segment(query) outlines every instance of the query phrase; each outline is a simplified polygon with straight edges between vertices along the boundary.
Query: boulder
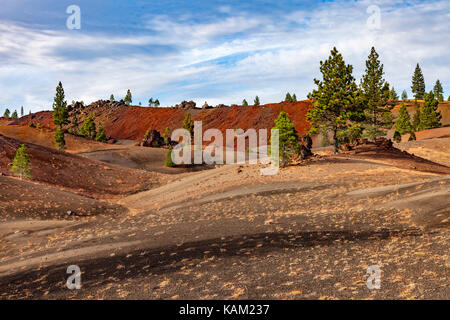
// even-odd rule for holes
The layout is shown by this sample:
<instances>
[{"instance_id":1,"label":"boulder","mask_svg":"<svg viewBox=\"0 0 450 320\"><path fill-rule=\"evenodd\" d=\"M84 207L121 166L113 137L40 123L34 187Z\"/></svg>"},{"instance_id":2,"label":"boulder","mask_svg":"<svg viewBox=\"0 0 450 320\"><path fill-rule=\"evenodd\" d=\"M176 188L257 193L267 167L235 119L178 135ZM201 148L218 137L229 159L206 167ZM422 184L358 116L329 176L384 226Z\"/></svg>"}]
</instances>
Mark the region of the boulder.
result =
<instances>
[{"instance_id":1,"label":"boulder","mask_svg":"<svg viewBox=\"0 0 450 320\"><path fill-rule=\"evenodd\" d=\"M210 107L206 101L202 107L202 109L211 109L212 107L211 105Z\"/></svg>"},{"instance_id":2,"label":"boulder","mask_svg":"<svg viewBox=\"0 0 450 320\"><path fill-rule=\"evenodd\" d=\"M181 109L192 109L196 107L196 103L193 101L182 101L181 103L176 105L175 107Z\"/></svg>"},{"instance_id":3,"label":"boulder","mask_svg":"<svg viewBox=\"0 0 450 320\"><path fill-rule=\"evenodd\" d=\"M155 130L149 130L142 140L140 144L140 146L147 147L159 147L165 145L164 140L161 136L159 132Z\"/></svg>"}]
</instances>

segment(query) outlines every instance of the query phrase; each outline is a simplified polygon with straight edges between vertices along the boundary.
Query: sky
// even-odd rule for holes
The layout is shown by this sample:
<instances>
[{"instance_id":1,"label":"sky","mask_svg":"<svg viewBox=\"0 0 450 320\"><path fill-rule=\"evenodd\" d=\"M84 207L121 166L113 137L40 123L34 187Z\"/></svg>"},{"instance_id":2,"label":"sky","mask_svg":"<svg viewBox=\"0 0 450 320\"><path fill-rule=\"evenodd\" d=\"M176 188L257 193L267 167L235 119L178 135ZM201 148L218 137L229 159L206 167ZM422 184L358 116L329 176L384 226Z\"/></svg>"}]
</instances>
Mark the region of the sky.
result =
<instances>
[{"instance_id":1,"label":"sky","mask_svg":"<svg viewBox=\"0 0 450 320\"><path fill-rule=\"evenodd\" d=\"M384 66L386 80L394 87L399 95L405 89L411 98L411 78L416 64L420 63L425 78L427 90L431 90L438 78L443 85L445 98L450 95L450 0L408 1L387 0L371 1L339 0L333 1L269 0L228 1L206 0L181 1L161 0L67 0L2 0L0 15L0 115L6 107L12 109L24 106L25 112L51 109L56 86L60 80L63 84L68 102L75 100L88 103L114 95L116 99L122 99L129 88L133 94L133 104L148 105L149 97L158 98L163 106L171 106L186 100L195 100L200 107L206 100L210 105L225 104L240 104L244 98L251 104L257 94L263 104L283 101L286 92L296 93L298 99L303 99L315 88L313 78L320 78L319 62L328 58L331 49L335 46L343 55L346 62L354 66L354 75L358 83L365 69L365 60L374 45ZM80 29L67 28L67 20L72 21L73 11L66 12L72 4L80 8Z\"/></svg>"}]
</instances>

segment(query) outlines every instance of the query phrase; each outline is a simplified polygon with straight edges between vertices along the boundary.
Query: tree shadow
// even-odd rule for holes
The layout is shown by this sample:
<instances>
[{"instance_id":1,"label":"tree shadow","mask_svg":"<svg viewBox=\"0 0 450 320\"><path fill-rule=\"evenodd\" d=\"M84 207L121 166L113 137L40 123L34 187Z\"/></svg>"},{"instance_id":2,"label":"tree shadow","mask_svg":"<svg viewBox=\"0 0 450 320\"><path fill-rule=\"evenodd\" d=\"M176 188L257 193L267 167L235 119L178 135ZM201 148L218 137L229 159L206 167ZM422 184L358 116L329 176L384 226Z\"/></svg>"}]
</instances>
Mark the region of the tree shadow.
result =
<instances>
[{"instance_id":1,"label":"tree shadow","mask_svg":"<svg viewBox=\"0 0 450 320\"><path fill-rule=\"evenodd\" d=\"M264 256L273 251L281 249L319 246L332 246L340 242L354 242L377 241L397 237L417 237L423 234L421 230L416 228L408 229L384 229L376 231L367 230L363 231L344 230L340 231L317 231L289 233L263 233L234 237L210 239L185 243L181 245L174 245L148 249L141 249L111 257L95 258L82 261L76 260L67 261L67 263L48 267L35 271L27 271L4 277L0 279L0 288L2 288L2 296L11 296L15 298L24 298L26 292L32 292L33 300L43 296L46 291L68 295L72 292L66 288L65 283L68 276L66 272L67 267L72 264L80 266L82 273L82 284L84 291L113 282L112 278L116 281L149 276L167 274L179 271L184 266L190 263L199 262L211 257L221 258L234 257ZM45 283L39 281L45 274Z\"/></svg>"}]
</instances>

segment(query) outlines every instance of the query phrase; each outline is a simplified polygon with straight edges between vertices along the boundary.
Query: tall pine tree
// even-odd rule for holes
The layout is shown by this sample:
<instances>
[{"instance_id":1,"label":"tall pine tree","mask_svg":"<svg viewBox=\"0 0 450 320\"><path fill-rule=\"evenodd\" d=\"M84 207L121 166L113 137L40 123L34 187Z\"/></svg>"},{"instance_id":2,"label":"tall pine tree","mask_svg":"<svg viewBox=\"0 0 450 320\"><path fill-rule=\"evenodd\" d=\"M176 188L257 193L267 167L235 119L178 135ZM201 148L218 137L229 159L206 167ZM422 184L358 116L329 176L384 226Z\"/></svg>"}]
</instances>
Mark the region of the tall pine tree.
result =
<instances>
[{"instance_id":1,"label":"tall pine tree","mask_svg":"<svg viewBox=\"0 0 450 320\"><path fill-rule=\"evenodd\" d=\"M53 122L57 127L54 138L56 147L60 150L65 150L65 145L64 132L61 127L69 123L68 116L69 118L67 107L67 101L65 101L65 95L63 87L60 81L56 89L56 93L54 98L53 109Z\"/></svg>"},{"instance_id":2,"label":"tall pine tree","mask_svg":"<svg viewBox=\"0 0 450 320\"><path fill-rule=\"evenodd\" d=\"M313 107L309 109L306 116L312 127L309 133L311 135L323 132L327 133L332 131L335 151L338 152L339 146L345 141L349 133L358 125L351 121L360 121L362 117L361 102L355 80L352 74L353 68L351 65L347 65L336 48L333 48L329 57L325 62L320 61L320 70L322 74L322 80L314 79L317 88L307 96L312 100Z\"/></svg>"},{"instance_id":3,"label":"tall pine tree","mask_svg":"<svg viewBox=\"0 0 450 320\"><path fill-rule=\"evenodd\" d=\"M438 105L438 101L436 100L432 91L425 95L425 100L424 105L421 111L420 118L419 130L423 130L437 128L441 126L440 120L442 119L441 112L437 111Z\"/></svg>"},{"instance_id":4,"label":"tall pine tree","mask_svg":"<svg viewBox=\"0 0 450 320\"><path fill-rule=\"evenodd\" d=\"M3 117L7 120L9 120L10 115L10 111L7 107L3 115Z\"/></svg>"},{"instance_id":5,"label":"tall pine tree","mask_svg":"<svg viewBox=\"0 0 450 320\"><path fill-rule=\"evenodd\" d=\"M420 100L424 98L425 92L425 86L424 77L421 69L419 65L420 64L417 64L412 79L412 84L411 88L415 99Z\"/></svg>"},{"instance_id":6,"label":"tall pine tree","mask_svg":"<svg viewBox=\"0 0 450 320\"><path fill-rule=\"evenodd\" d=\"M395 127L396 131L400 133L402 135L409 133L411 133L412 130L411 119L406 107L407 106L403 103L400 109L398 118L397 119L395 123Z\"/></svg>"},{"instance_id":7,"label":"tall pine tree","mask_svg":"<svg viewBox=\"0 0 450 320\"><path fill-rule=\"evenodd\" d=\"M366 62L366 69L361 81L360 88L365 107L365 119L364 124L365 134L368 138L373 139L377 137L386 135L388 133L384 129L390 129L392 126L392 115L391 111L393 107L388 103L390 98L392 99L393 92L396 96L395 90L390 92L389 85L384 79L384 66L380 63L379 56L374 47L373 46Z\"/></svg>"},{"instance_id":8,"label":"tall pine tree","mask_svg":"<svg viewBox=\"0 0 450 320\"><path fill-rule=\"evenodd\" d=\"M289 92L288 92L285 97L285 102L292 102L292 97Z\"/></svg>"},{"instance_id":9,"label":"tall pine tree","mask_svg":"<svg viewBox=\"0 0 450 320\"><path fill-rule=\"evenodd\" d=\"M391 90L390 89L389 99L392 100L396 100L394 101L398 100L399 96L398 98L398 95L395 90L393 86Z\"/></svg>"},{"instance_id":10,"label":"tall pine tree","mask_svg":"<svg viewBox=\"0 0 450 320\"><path fill-rule=\"evenodd\" d=\"M56 89L56 94L54 98L53 109L53 121L56 126L62 126L68 124L68 120L67 101L63 100L65 99L65 95L63 87L61 82L60 81Z\"/></svg>"},{"instance_id":11,"label":"tall pine tree","mask_svg":"<svg viewBox=\"0 0 450 320\"><path fill-rule=\"evenodd\" d=\"M131 105L132 101L132 95L130 89L129 90L128 88L127 93L124 99L124 103L127 105Z\"/></svg>"},{"instance_id":12,"label":"tall pine tree","mask_svg":"<svg viewBox=\"0 0 450 320\"><path fill-rule=\"evenodd\" d=\"M440 102L444 101L443 90L442 85L440 81L441 80L437 80L433 89L433 91L435 98L436 99Z\"/></svg>"},{"instance_id":13,"label":"tall pine tree","mask_svg":"<svg viewBox=\"0 0 450 320\"><path fill-rule=\"evenodd\" d=\"M408 96L406 90L403 90L402 94L401 99L404 100L408 99Z\"/></svg>"}]
</instances>

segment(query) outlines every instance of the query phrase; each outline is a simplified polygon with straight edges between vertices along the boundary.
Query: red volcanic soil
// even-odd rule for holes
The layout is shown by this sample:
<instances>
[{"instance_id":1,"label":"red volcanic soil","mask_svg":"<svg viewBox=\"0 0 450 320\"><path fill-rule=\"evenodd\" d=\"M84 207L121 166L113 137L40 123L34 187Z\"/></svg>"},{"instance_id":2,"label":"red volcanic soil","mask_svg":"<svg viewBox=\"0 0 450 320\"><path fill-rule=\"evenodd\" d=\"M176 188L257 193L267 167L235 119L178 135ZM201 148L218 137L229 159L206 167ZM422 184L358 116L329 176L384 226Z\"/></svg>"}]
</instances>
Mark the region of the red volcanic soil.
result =
<instances>
[{"instance_id":1,"label":"red volcanic soil","mask_svg":"<svg viewBox=\"0 0 450 320\"><path fill-rule=\"evenodd\" d=\"M53 122L53 115L51 111L40 111L42 112L32 113L34 114L24 116L18 119L11 122L10 124L13 125L28 125L31 121L36 126L38 123L42 129L43 128L55 129L56 127Z\"/></svg>"},{"instance_id":2,"label":"red volcanic soil","mask_svg":"<svg viewBox=\"0 0 450 320\"><path fill-rule=\"evenodd\" d=\"M182 127L183 122L186 112L190 112L193 120L201 120L203 124L203 129L216 128L225 133L226 129L235 129L240 128L246 130L250 128L259 129L271 129L281 109L288 113L300 135L307 133L310 127L305 118L306 112L311 105L310 101L290 102L285 102L260 106L250 106L244 107L240 106L205 109L191 109L187 110L176 108L157 108L119 105L115 107L106 102L99 101L88 106L77 113L80 126L82 122L89 114L96 112L95 123L102 123L108 136L118 139L137 140L142 139L146 131L153 129L163 133L166 127L172 130ZM52 113L48 111L22 117L11 124L26 125L31 121L44 127L54 128L52 121ZM70 115L74 114L73 110Z\"/></svg>"},{"instance_id":3,"label":"red volcanic soil","mask_svg":"<svg viewBox=\"0 0 450 320\"><path fill-rule=\"evenodd\" d=\"M0 118L0 125L6 125L10 123L10 120L6 120L5 118L1 117Z\"/></svg>"},{"instance_id":4,"label":"red volcanic soil","mask_svg":"<svg viewBox=\"0 0 450 320\"><path fill-rule=\"evenodd\" d=\"M299 134L304 134L308 131L310 127L305 118L306 112L310 106L310 102L306 101L292 103L284 103L272 104L261 106L251 106L243 107L239 106L208 109L204 110L200 109L191 109L187 110L171 108L157 108L128 106L122 106L117 108L112 112L95 108L97 120L103 122L107 135L118 139L141 140L147 130L153 129L163 133L166 127L172 130L182 127L183 122L186 112L190 112L194 121L199 120L203 122L203 130L214 128L219 129L224 134L226 129L233 129L240 128L245 130L250 128L259 129L268 129L272 128L281 108L289 114Z\"/></svg>"},{"instance_id":5,"label":"red volcanic soil","mask_svg":"<svg viewBox=\"0 0 450 320\"><path fill-rule=\"evenodd\" d=\"M32 160L30 165L33 171L33 181L55 186L77 193L95 196L99 198L105 198L117 195L130 194L151 188L159 183L158 174L145 171L126 168L91 160L78 156L33 144L25 143ZM12 174L10 167L17 149L24 142L0 135L0 174L11 176Z\"/></svg>"}]
</instances>

